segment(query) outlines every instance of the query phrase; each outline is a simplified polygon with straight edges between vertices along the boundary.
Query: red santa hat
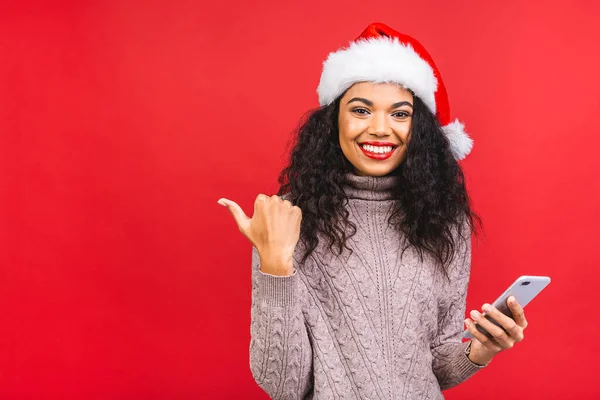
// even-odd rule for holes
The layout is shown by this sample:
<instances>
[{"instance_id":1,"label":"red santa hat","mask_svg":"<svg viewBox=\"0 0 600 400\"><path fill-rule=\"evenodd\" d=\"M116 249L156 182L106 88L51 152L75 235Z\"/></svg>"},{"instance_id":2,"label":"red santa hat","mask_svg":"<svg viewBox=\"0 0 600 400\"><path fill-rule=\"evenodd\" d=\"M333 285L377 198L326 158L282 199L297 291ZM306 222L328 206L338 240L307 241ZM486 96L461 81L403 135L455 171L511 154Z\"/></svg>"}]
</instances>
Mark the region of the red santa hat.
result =
<instances>
[{"instance_id":1,"label":"red santa hat","mask_svg":"<svg viewBox=\"0 0 600 400\"><path fill-rule=\"evenodd\" d=\"M355 83L365 81L379 83L396 83L413 91L436 116L450 143L452 151L456 159L460 160L470 153L474 142L464 130L464 124L456 119L451 123L448 96L439 71L430 55L418 41L408 35L400 33L381 23L373 23L368 26L360 36L347 47L331 53L324 63L320 81L317 91L320 105L328 105Z\"/></svg>"}]
</instances>

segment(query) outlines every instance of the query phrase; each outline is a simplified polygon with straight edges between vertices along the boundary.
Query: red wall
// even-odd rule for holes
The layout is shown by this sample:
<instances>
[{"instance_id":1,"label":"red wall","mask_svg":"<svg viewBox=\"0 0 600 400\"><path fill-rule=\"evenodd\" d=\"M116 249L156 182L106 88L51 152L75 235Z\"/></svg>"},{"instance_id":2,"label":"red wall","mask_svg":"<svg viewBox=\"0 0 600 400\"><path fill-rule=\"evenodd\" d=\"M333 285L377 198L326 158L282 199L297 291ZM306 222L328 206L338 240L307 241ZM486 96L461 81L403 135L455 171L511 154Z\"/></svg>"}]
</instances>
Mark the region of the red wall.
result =
<instances>
[{"instance_id":1,"label":"red wall","mask_svg":"<svg viewBox=\"0 0 600 400\"><path fill-rule=\"evenodd\" d=\"M215 202L220 196L235 199L250 213L257 193L273 193L289 135L306 109L317 106L316 91L321 64L328 52L356 37L370 21L381 21L418 38L433 55L449 90L454 115L464 121L476 142L473 153L463 162L474 203L486 223L486 237L474 248L469 310L493 299L520 274L549 274L554 282L526 309L530 323L524 343L497 357L489 367L446 395L448 399L559 398L599 399L600 387L597 377L598 299L600 171L598 116L600 112L600 62L597 55L600 7L594 2L469 2L423 1L256 2L138 1L110 0L99 2L0 3L0 399L193 399L265 398L249 372L250 246L226 211Z\"/></svg>"}]
</instances>

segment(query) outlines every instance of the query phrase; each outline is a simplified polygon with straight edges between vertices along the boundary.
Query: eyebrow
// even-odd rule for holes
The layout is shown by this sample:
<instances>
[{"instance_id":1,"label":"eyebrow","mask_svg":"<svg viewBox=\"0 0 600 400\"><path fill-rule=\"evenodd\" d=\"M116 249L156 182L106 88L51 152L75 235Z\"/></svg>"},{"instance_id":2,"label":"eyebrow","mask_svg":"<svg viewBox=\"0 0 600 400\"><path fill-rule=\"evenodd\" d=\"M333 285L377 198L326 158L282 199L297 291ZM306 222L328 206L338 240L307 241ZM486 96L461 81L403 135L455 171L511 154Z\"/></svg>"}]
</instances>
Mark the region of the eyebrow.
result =
<instances>
[{"instance_id":1,"label":"eyebrow","mask_svg":"<svg viewBox=\"0 0 600 400\"><path fill-rule=\"evenodd\" d=\"M353 102L361 102L371 107L373 106L373 102L367 99L359 97L354 97L348 101L347 105ZM406 101L403 101L392 104L391 108L394 109L405 105L409 106L413 109L413 105L410 102Z\"/></svg>"}]
</instances>

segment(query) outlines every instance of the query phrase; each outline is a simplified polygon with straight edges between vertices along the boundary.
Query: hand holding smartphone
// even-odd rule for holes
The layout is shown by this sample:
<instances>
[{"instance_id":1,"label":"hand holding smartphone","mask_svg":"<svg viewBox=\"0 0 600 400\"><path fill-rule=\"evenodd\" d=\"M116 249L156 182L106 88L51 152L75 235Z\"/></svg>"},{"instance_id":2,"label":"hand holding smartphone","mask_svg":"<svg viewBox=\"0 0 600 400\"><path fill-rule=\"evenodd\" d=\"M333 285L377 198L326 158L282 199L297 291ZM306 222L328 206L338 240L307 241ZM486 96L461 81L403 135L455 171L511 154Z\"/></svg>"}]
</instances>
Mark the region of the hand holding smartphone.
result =
<instances>
[{"instance_id":1,"label":"hand holding smartphone","mask_svg":"<svg viewBox=\"0 0 600 400\"><path fill-rule=\"evenodd\" d=\"M546 287L550 283L551 279L546 276L521 276L500 295L492 305L502 313L512 318L512 314L507 304L507 299L512 295L523 308ZM493 337L483 328L479 324L475 324L476 328L491 339ZM483 316L496 325L501 326L498 322L484 313ZM472 334L466 329L463 333L463 338L473 338Z\"/></svg>"}]
</instances>

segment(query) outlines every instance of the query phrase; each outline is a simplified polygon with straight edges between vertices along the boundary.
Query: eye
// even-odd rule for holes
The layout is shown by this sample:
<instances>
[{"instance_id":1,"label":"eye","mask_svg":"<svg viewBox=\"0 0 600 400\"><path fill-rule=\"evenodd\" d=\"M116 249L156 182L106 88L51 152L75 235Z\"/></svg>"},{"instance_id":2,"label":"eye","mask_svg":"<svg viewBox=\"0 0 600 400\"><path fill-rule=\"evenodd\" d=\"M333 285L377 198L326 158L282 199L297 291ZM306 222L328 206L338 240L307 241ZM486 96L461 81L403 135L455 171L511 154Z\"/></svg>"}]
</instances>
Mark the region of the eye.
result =
<instances>
[{"instance_id":1,"label":"eye","mask_svg":"<svg viewBox=\"0 0 600 400\"><path fill-rule=\"evenodd\" d=\"M351 110L354 114L355 113L362 115L366 115L370 112L366 109L362 108L355 108Z\"/></svg>"},{"instance_id":2,"label":"eye","mask_svg":"<svg viewBox=\"0 0 600 400\"><path fill-rule=\"evenodd\" d=\"M405 111L400 111L396 112L392 115L398 118L405 118L410 117L410 113L409 113Z\"/></svg>"}]
</instances>

